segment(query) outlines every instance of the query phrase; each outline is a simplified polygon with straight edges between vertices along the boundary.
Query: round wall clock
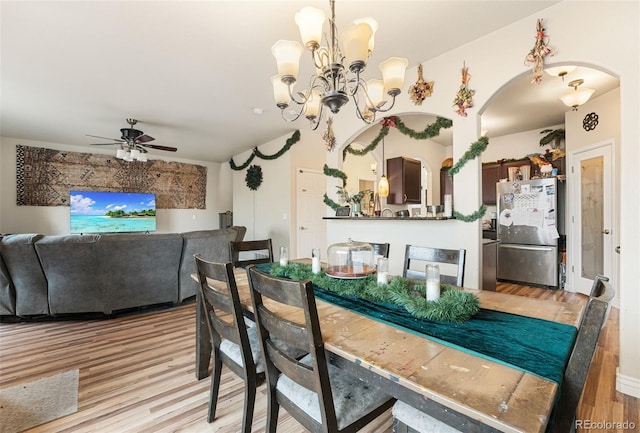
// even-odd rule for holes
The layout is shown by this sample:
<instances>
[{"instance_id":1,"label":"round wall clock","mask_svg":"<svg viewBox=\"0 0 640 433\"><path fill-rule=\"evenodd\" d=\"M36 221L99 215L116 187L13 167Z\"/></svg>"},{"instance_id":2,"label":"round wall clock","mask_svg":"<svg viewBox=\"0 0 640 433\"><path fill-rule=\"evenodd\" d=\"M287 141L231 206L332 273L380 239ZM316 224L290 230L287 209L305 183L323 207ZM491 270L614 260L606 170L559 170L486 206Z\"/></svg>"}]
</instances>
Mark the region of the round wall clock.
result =
<instances>
[{"instance_id":1,"label":"round wall clock","mask_svg":"<svg viewBox=\"0 0 640 433\"><path fill-rule=\"evenodd\" d=\"M599 117L595 112L591 112L584 117L583 122L583 129L586 131L590 131L594 130L597 126Z\"/></svg>"}]
</instances>

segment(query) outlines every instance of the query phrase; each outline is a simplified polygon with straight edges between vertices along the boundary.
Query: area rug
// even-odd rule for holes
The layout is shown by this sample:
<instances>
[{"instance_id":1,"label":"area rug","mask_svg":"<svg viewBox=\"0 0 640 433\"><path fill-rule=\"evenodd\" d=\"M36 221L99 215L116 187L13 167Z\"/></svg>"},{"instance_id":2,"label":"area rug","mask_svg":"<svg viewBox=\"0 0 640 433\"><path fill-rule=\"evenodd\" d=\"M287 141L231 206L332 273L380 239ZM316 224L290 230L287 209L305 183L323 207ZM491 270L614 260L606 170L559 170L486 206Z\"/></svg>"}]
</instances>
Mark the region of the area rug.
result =
<instances>
[{"instance_id":1,"label":"area rug","mask_svg":"<svg viewBox=\"0 0 640 433\"><path fill-rule=\"evenodd\" d=\"M77 411L79 371L77 369L0 390L0 433L16 433L53 420Z\"/></svg>"}]
</instances>

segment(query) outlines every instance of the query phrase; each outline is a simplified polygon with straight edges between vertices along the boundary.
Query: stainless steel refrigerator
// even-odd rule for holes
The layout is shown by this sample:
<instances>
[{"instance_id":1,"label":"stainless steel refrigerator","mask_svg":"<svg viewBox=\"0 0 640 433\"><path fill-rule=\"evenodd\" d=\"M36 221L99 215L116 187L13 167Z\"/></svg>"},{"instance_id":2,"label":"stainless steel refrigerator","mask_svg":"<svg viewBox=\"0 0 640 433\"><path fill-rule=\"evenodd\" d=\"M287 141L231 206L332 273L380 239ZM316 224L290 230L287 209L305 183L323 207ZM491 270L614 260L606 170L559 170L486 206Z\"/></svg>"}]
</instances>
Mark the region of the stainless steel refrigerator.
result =
<instances>
[{"instance_id":1,"label":"stainless steel refrigerator","mask_svg":"<svg viewBox=\"0 0 640 433\"><path fill-rule=\"evenodd\" d=\"M558 241L560 234L564 234L564 184L554 177L523 181L498 182L496 186L497 198L497 227L498 251L497 280L508 281L552 288L559 288L559 262Z\"/></svg>"}]
</instances>

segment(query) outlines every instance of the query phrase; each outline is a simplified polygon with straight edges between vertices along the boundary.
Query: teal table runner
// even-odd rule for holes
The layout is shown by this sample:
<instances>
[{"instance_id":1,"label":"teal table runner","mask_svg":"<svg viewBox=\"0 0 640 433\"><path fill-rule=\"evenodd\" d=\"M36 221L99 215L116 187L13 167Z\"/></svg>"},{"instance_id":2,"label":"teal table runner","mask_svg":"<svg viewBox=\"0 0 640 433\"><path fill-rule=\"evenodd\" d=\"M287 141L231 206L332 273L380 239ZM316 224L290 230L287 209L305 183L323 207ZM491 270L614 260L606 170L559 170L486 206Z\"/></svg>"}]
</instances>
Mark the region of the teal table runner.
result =
<instances>
[{"instance_id":1,"label":"teal table runner","mask_svg":"<svg viewBox=\"0 0 640 433\"><path fill-rule=\"evenodd\" d=\"M555 382L561 385L564 371L575 342L577 331L575 327L565 324L486 309L482 309L468 322L460 324L437 322L412 317L404 308L392 304L372 302L358 298L338 294L314 285L314 291L316 298L348 309L368 317L397 327L427 338L492 361L508 365ZM264 272L269 272L270 265L258 265Z\"/></svg>"}]
</instances>

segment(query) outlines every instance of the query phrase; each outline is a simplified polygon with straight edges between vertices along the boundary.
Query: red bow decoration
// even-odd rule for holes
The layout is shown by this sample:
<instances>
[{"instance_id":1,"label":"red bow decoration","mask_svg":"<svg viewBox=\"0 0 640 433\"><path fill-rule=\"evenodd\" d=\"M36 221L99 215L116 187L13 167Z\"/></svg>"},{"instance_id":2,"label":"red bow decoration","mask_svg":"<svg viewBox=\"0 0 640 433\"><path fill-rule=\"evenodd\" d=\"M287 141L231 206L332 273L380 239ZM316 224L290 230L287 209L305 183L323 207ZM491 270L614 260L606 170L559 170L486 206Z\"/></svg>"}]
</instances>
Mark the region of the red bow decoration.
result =
<instances>
[{"instance_id":1,"label":"red bow decoration","mask_svg":"<svg viewBox=\"0 0 640 433\"><path fill-rule=\"evenodd\" d=\"M396 117L394 116L390 116L382 119L380 122L381 125L386 128L394 127L398 126L396 124Z\"/></svg>"}]
</instances>

